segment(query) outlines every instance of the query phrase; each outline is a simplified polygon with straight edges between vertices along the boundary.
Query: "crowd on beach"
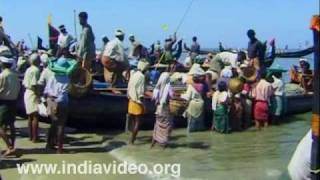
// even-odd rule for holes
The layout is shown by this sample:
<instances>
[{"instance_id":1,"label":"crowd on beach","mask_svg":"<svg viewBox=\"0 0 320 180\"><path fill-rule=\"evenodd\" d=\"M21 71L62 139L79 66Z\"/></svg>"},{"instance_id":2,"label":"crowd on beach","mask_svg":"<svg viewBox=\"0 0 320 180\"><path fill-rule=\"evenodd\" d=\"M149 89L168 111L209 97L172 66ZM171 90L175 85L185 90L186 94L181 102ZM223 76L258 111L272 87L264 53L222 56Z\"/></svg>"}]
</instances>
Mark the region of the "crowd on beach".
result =
<instances>
[{"instance_id":1,"label":"crowd on beach","mask_svg":"<svg viewBox=\"0 0 320 180\"><path fill-rule=\"evenodd\" d=\"M77 65L91 73L96 74L95 66L103 68L103 76L106 82L110 83L114 93L120 93L117 88L127 84L128 112L132 134L129 143L134 144L139 131L141 119L145 113L145 96L150 97L156 106L156 119L153 132L152 147L157 143L165 147L169 141L174 125L174 119L177 115L171 104L176 103L177 107L181 108L185 107L185 111L178 115L187 118L187 133L210 130L220 133L229 133L233 131L242 131L254 125L259 130L271 124L279 124L283 113L283 101L285 94L282 73L286 71L281 68L268 70L267 59L274 58L272 52L267 52L267 45L256 38L254 30L248 30L247 35L249 39L247 51L233 52L224 51L217 54L208 53L205 58L201 58L201 49L196 37L192 37L192 43L189 47L177 38L176 33L166 39L163 46L159 40L148 49L132 35L128 36L132 47L127 51L123 44L125 37L124 30L116 29L114 39L110 40L103 36L103 47L100 53L96 53L95 38L92 28L88 23L88 16L87 12L80 12L79 19L82 31L78 41L68 33L64 25L59 26L60 34L57 40L57 45L55 49L46 50L28 51L21 40L17 46L12 42L2 26L0 26L0 44L4 44L13 55L12 57L1 56L0 93L0 134L7 146L7 150L3 152L4 157L15 153L15 130L16 106L21 88L25 89L24 96L25 111L28 116L29 135L31 142L37 142L39 138L39 116L43 115L50 119L51 124L47 137L47 150L56 149L59 154L63 152L64 129L68 114L68 87L70 83L70 74L75 70ZM306 88L312 84L312 71L310 79L304 80L305 76L299 76L297 82ZM183 64L179 60L184 48L189 54ZM175 84L182 84L186 85L186 91L180 92L175 89ZM304 75L308 68L306 60L302 60L300 64ZM154 86L153 91L148 91L146 87L149 83ZM23 79L21 83L17 72L23 73ZM274 41L270 41L270 45L274 51ZM299 68L294 68L295 72L300 72ZM45 108L38 104L46 104Z\"/></svg>"}]
</instances>

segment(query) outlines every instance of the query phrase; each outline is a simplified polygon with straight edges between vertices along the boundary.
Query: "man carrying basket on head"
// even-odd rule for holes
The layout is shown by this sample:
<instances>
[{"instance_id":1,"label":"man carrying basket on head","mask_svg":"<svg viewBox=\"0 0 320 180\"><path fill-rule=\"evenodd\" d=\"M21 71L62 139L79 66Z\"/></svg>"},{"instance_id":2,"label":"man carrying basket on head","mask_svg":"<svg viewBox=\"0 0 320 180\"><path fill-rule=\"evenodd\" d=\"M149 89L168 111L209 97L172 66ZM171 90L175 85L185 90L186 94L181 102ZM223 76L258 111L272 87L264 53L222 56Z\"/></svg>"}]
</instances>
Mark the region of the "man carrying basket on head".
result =
<instances>
[{"instance_id":1,"label":"man carrying basket on head","mask_svg":"<svg viewBox=\"0 0 320 180\"><path fill-rule=\"evenodd\" d=\"M123 31L119 29L115 31L115 38L107 44L107 45L103 53L102 62L102 63L104 67L104 77L106 81L111 83L113 88L114 87L119 86L119 85L124 83L126 81L125 80L122 74L123 72L124 71L129 69L129 62L122 43L124 39L125 35Z\"/></svg>"}]
</instances>

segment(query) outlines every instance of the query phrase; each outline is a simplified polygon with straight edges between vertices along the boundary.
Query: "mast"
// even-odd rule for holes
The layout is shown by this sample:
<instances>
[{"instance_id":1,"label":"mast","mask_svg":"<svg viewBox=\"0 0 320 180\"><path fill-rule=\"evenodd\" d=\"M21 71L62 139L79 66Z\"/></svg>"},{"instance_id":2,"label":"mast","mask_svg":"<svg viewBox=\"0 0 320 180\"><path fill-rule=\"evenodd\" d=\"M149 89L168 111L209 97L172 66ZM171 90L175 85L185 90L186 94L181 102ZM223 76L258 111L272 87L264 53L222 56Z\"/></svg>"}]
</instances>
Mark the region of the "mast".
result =
<instances>
[{"instance_id":1,"label":"mast","mask_svg":"<svg viewBox=\"0 0 320 180\"><path fill-rule=\"evenodd\" d=\"M320 65L319 61L320 57L320 51L319 47L320 41L319 37L320 31L320 16L318 15L314 15L311 21L311 28L313 32L314 44L314 100L313 104L312 125L312 139L313 137L311 156L311 173L312 171L311 178L313 180L320 180L320 138L319 140L320 132L320 118L319 114L320 114L319 100L320 96L319 94L320 89L319 87L320 83L319 74L320 76L319 68L320 70Z\"/></svg>"}]
</instances>

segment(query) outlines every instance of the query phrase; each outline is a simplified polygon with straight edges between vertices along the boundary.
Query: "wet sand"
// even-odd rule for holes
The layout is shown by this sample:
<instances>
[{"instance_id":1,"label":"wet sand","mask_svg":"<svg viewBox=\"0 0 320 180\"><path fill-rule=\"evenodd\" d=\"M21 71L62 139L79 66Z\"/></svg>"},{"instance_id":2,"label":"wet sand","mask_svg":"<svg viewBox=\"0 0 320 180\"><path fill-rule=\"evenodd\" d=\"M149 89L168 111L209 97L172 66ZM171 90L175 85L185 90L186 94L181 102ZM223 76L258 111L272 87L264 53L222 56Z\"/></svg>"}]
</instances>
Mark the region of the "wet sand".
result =
<instances>
[{"instance_id":1,"label":"wet sand","mask_svg":"<svg viewBox=\"0 0 320 180\"><path fill-rule=\"evenodd\" d=\"M124 161L139 163L146 163L150 168L153 164L160 163L181 163L181 179L226 179L261 180L288 179L286 168L297 144L310 127L311 112L294 116L287 117L286 122L278 126L272 126L259 132L255 131L253 128L243 132L236 132L231 134L225 135L209 131L197 133L187 134L185 129L175 129L172 135L172 139L168 147L164 150L157 146L150 151L150 146L152 131L141 131L135 146L126 145L129 135L121 132L100 131L92 130L88 132L80 132L74 129L67 128L66 154L59 155L53 154L48 154L44 149L45 143L32 144L28 140L26 128L26 121L17 120L18 132L17 147L23 155L19 158L7 159L2 160L1 165L1 174L4 180L22 179L25 180L52 180L62 180L66 179L70 180L95 179L152 179L156 178L167 179L171 177L164 175L160 176L124 175L73 175L69 176L55 175L44 175L40 176L30 175L18 175L15 163L61 163L62 159L67 162L76 163L82 162L88 160L99 163L109 163L113 161L119 162ZM43 141L45 138L45 129L41 133ZM48 128L47 124L41 123L41 127ZM3 142L1 146L3 149Z\"/></svg>"}]
</instances>

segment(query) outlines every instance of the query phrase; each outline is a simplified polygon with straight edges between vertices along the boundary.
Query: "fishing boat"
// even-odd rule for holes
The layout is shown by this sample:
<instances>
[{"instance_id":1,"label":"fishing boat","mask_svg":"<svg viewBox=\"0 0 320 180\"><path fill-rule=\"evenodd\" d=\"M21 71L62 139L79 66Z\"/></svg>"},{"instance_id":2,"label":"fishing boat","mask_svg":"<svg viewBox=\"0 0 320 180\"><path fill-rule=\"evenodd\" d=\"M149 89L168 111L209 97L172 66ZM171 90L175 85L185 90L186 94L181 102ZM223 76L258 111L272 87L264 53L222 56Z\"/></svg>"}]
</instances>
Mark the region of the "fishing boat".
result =
<instances>
[{"instance_id":1,"label":"fishing boat","mask_svg":"<svg viewBox=\"0 0 320 180\"><path fill-rule=\"evenodd\" d=\"M309 47L309 48L297 51L281 52L275 54L276 57L281 58L298 58L309 55L309 54L313 53L314 49L314 47Z\"/></svg>"},{"instance_id":2,"label":"fishing boat","mask_svg":"<svg viewBox=\"0 0 320 180\"><path fill-rule=\"evenodd\" d=\"M127 108L128 100L126 94L115 94L108 92L104 89L102 87L98 87L93 91L88 94L88 96L81 98L70 98L70 104L69 119L70 123L80 123L97 124L104 125L111 128L124 128L127 114ZM286 95L284 103L284 113L288 115L306 112L310 111L312 108L313 98L313 94L301 94L297 95ZM154 119L155 106L149 97L145 99L146 114L142 123L142 127L148 129L152 128L154 123L155 117ZM175 120L175 126L182 127L186 126L187 123L185 119L181 117L177 117ZM183 87L174 87L178 90L183 90ZM149 86L149 90L153 89Z\"/></svg>"}]
</instances>

